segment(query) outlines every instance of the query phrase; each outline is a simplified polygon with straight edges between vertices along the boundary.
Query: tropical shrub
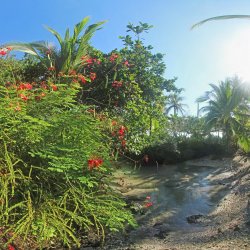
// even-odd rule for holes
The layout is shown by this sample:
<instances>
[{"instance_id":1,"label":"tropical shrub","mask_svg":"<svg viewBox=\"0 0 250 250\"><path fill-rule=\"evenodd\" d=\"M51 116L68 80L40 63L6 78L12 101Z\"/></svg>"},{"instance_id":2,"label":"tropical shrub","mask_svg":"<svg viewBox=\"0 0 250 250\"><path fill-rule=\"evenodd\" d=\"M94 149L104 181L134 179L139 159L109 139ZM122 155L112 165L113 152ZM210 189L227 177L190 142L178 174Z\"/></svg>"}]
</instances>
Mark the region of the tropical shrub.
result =
<instances>
[{"instance_id":1,"label":"tropical shrub","mask_svg":"<svg viewBox=\"0 0 250 250\"><path fill-rule=\"evenodd\" d=\"M49 246L54 242L60 241L64 245L70 246L74 244L81 245L77 234L95 230L100 237L104 237L107 230L122 230L127 223L135 226L135 222L130 212L125 209L126 203L119 198L108 186L108 181L111 171L109 159L110 152L106 136L103 132L101 121L90 112L90 107L76 102L80 87L78 83L60 82L55 78L50 78L46 81L28 83L13 79L9 79L10 70L8 75L1 76L0 95L0 179L0 220L2 240L7 244L11 242L17 246L33 249Z\"/></svg>"}]
</instances>

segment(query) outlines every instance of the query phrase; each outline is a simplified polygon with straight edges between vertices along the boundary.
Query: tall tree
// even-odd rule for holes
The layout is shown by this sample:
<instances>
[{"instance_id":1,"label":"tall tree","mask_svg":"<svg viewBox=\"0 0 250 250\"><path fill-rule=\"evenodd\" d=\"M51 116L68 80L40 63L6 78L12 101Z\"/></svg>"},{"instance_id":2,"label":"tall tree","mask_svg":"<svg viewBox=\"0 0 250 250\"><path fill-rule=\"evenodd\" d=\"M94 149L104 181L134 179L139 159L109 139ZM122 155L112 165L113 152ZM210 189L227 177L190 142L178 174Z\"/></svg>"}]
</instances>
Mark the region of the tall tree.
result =
<instances>
[{"instance_id":1,"label":"tall tree","mask_svg":"<svg viewBox=\"0 0 250 250\"><path fill-rule=\"evenodd\" d=\"M187 107L187 105L183 103L184 97L180 95L183 90L184 89L180 89L182 90L176 91L172 93L167 96L166 107L166 114L169 114L171 111L172 109L174 112L174 116L177 116L179 112L180 113L183 115L185 111L185 107Z\"/></svg>"},{"instance_id":2,"label":"tall tree","mask_svg":"<svg viewBox=\"0 0 250 250\"><path fill-rule=\"evenodd\" d=\"M206 116L205 115L206 123L208 128L218 128L222 130L227 143L228 149L233 139L233 135L236 135L244 128L246 117L249 118L249 93L244 87L237 77L233 79L226 79L223 83L223 80L218 86L214 84L210 84L212 90L205 93L205 95L197 99L198 102L205 102L208 104L201 109L202 112L205 112Z\"/></svg>"}]
</instances>

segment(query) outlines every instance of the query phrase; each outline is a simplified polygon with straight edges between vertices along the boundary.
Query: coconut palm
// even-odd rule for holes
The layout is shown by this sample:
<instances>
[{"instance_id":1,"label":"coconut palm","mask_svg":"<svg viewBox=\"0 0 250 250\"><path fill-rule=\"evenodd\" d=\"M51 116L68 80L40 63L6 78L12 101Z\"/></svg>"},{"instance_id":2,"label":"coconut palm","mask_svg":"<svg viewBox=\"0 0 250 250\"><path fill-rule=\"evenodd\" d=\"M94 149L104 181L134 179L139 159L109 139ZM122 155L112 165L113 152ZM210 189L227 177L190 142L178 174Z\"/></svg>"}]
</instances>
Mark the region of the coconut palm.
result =
<instances>
[{"instance_id":1,"label":"coconut palm","mask_svg":"<svg viewBox=\"0 0 250 250\"><path fill-rule=\"evenodd\" d=\"M246 119L249 119L249 92L244 89L243 86L237 78L232 79L227 79L218 86L214 84L210 84L212 90L205 93L205 95L197 99L198 102L207 102L207 105L200 109L207 115L205 116L207 127L210 129L214 128L218 128L223 131L224 137L226 140L228 147L233 138L233 135L235 135L244 128L244 126Z\"/></svg>"},{"instance_id":2,"label":"coconut palm","mask_svg":"<svg viewBox=\"0 0 250 250\"><path fill-rule=\"evenodd\" d=\"M218 16L209 18L201 21L195 24L190 28L193 29L207 22L212 21L226 20L229 19L250 19L250 15L225 15L221 16Z\"/></svg>"},{"instance_id":3,"label":"coconut palm","mask_svg":"<svg viewBox=\"0 0 250 250\"><path fill-rule=\"evenodd\" d=\"M29 54L33 55L46 64L47 67L55 68L57 74L60 72L68 73L69 70L73 69L77 69L81 64L81 58L87 54L87 50L89 47L89 42L95 32L100 29L102 25L106 21L99 22L86 27L86 26L89 21L89 17L85 17L82 21L75 25L73 34L71 37L69 29L67 29L63 38L58 32L51 28L46 26L49 32L51 32L56 38L59 43L60 48L58 49L50 43L43 41L34 42L30 43L9 43L4 45L4 47L9 47L13 50L20 51ZM85 30L81 36L81 34L84 29Z\"/></svg>"},{"instance_id":4,"label":"coconut palm","mask_svg":"<svg viewBox=\"0 0 250 250\"><path fill-rule=\"evenodd\" d=\"M180 96L181 91L175 92L171 94L168 95L168 98L166 103L167 107L166 110L166 114L170 114L169 113L172 109L174 112L174 116L177 116L178 113L181 113L183 115L185 112L185 107L187 107L187 105L182 103L184 99L184 97Z\"/></svg>"}]
</instances>

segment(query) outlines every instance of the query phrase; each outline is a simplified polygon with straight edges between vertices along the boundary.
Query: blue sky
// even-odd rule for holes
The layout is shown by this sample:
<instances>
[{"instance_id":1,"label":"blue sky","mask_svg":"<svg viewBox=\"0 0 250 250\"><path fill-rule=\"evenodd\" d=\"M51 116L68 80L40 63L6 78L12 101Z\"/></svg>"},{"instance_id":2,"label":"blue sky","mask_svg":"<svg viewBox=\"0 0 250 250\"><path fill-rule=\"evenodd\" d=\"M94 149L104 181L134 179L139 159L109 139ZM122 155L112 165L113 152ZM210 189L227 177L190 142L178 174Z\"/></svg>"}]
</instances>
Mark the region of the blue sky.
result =
<instances>
[{"instance_id":1,"label":"blue sky","mask_svg":"<svg viewBox=\"0 0 250 250\"><path fill-rule=\"evenodd\" d=\"M231 77L237 74L245 81L250 81L250 20L231 20L208 23L195 30L190 30L192 24L209 17L228 14L250 14L250 1L246 0L174 0L89 0L13 0L5 1L1 0L0 26L0 44L12 41L28 42L41 40L54 41L52 36L42 25L48 25L63 34L67 27L71 28L85 16L90 16L92 23L104 20L108 20L102 30L98 31L91 41L93 45L104 52L108 52L115 48L122 48L122 43L117 36L126 34L126 25L130 22L136 24L140 21L149 23L155 27L144 37L146 43L154 46L154 52L159 52L165 54L165 61L167 68L165 78L179 77L176 83L177 87L185 88L185 103L189 105L189 114L196 114L195 99L209 89L209 83L218 83L226 77Z\"/></svg>"}]
</instances>

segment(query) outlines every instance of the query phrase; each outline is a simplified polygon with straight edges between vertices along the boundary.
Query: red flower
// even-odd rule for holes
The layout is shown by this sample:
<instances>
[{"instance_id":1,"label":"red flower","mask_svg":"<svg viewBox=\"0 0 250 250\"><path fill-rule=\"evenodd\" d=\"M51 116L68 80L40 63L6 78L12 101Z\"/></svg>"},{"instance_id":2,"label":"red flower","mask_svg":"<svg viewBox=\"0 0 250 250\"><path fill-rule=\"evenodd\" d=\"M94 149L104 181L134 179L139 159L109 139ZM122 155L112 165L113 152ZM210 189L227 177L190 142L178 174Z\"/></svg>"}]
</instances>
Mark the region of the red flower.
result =
<instances>
[{"instance_id":1,"label":"red flower","mask_svg":"<svg viewBox=\"0 0 250 250\"><path fill-rule=\"evenodd\" d=\"M18 88L18 90L31 90L33 88L32 84L28 83L24 84L25 83L21 83Z\"/></svg>"},{"instance_id":2,"label":"red flower","mask_svg":"<svg viewBox=\"0 0 250 250\"><path fill-rule=\"evenodd\" d=\"M129 67L130 65L128 61L126 60L124 63L125 66Z\"/></svg>"},{"instance_id":3,"label":"red flower","mask_svg":"<svg viewBox=\"0 0 250 250\"><path fill-rule=\"evenodd\" d=\"M7 50L10 51L13 49L10 47L6 47Z\"/></svg>"},{"instance_id":4,"label":"red flower","mask_svg":"<svg viewBox=\"0 0 250 250\"><path fill-rule=\"evenodd\" d=\"M118 55L113 53L112 53L110 57L110 61L113 62L118 58Z\"/></svg>"},{"instance_id":5,"label":"red flower","mask_svg":"<svg viewBox=\"0 0 250 250\"><path fill-rule=\"evenodd\" d=\"M42 92L40 95L40 97L45 97L46 95L46 93Z\"/></svg>"},{"instance_id":6,"label":"red flower","mask_svg":"<svg viewBox=\"0 0 250 250\"><path fill-rule=\"evenodd\" d=\"M79 73L78 77L81 81L82 83L86 83L87 82L84 76L80 74Z\"/></svg>"},{"instance_id":7,"label":"red flower","mask_svg":"<svg viewBox=\"0 0 250 250\"><path fill-rule=\"evenodd\" d=\"M117 125L117 121L113 120L111 123L112 126L116 126Z\"/></svg>"},{"instance_id":8,"label":"red flower","mask_svg":"<svg viewBox=\"0 0 250 250\"><path fill-rule=\"evenodd\" d=\"M29 83L25 83L27 84L24 84L26 89L29 90L31 90L33 86Z\"/></svg>"},{"instance_id":9,"label":"red flower","mask_svg":"<svg viewBox=\"0 0 250 250\"><path fill-rule=\"evenodd\" d=\"M95 59L95 61L99 66L101 63L101 61L97 59Z\"/></svg>"},{"instance_id":10,"label":"red flower","mask_svg":"<svg viewBox=\"0 0 250 250\"><path fill-rule=\"evenodd\" d=\"M9 244L8 246L8 250L15 250L15 247L13 245Z\"/></svg>"},{"instance_id":11,"label":"red flower","mask_svg":"<svg viewBox=\"0 0 250 250\"><path fill-rule=\"evenodd\" d=\"M96 78L96 73L90 73L90 78L93 82Z\"/></svg>"},{"instance_id":12,"label":"red flower","mask_svg":"<svg viewBox=\"0 0 250 250\"><path fill-rule=\"evenodd\" d=\"M7 52L6 51L2 49L1 51L0 49L0 55L3 56L7 54Z\"/></svg>"},{"instance_id":13,"label":"red flower","mask_svg":"<svg viewBox=\"0 0 250 250\"><path fill-rule=\"evenodd\" d=\"M91 58L87 59L86 61L88 65L93 64L93 59Z\"/></svg>"},{"instance_id":14,"label":"red flower","mask_svg":"<svg viewBox=\"0 0 250 250\"><path fill-rule=\"evenodd\" d=\"M150 200L151 198L151 196L147 196L146 199L146 200Z\"/></svg>"},{"instance_id":15,"label":"red flower","mask_svg":"<svg viewBox=\"0 0 250 250\"><path fill-rule=\"evenodd\" d=\"M120 134L118 135L124 135L125 131L126 130L128 129L124 126L121 126L118 133Z\"/></svg>"},{"instance_id":16,"label":"red flower","mask_svg":"<svg viewBox=\"0 0 250 250\"><path fill-rule=\"evenodd\" d=\"M122 86L122 82L120 81L115 81L112 83L112 87L116 88L120 88Z\"/></svg>"},{"instance_id":17,"label":"red flower","mask_svg":"<svg viewBox=\"0 0 250 250\"><path fill-rule=\"evenodd\" d=\"M41 82L41 88L44 89L48 89L48 86L47 86L45 81Z\"/></svg>"},{"instance_id":18,"label":"red flower","mask_svg":"<svg viewBox=\"0 0 250 250\"><path fill-rule=\"evenodd\" d=\"M148 202L145 204L145 208L146 206L147 208L152 206L154 204L152 202Z\"/></svg>"},{"instance_id":19,"label":"red flower","mask_svg":"<svg viewBox=\"0 0 250 250\"><path fill-rule=\"evenodd\" d=\"M22 94L19 95L20 97L23 101L27 101L29 99L26 95Z\"/></svg>"},{"instance_id":20,"label":"red flower","mask_svg":"<svg viewBox=\"0 0 250 250\"><path fill-rule=\"evenodd\" d=\"M52 86L51 84L51 87L53 91L57 91L58 89L58 87L57 86L53 84Z\"/></svg>"},{"instance_id":21,"label":"red flower","mask_svg":"<svg viewBox=\"0 0 250 250\"><path fill-rule=\"evenodd\" d=\"M88 160L88 164L89 170L92 170L93 168L97 168L101 166L103 163L103 159L99 158L93 158Z\"/></svg>"}]
</instances>

